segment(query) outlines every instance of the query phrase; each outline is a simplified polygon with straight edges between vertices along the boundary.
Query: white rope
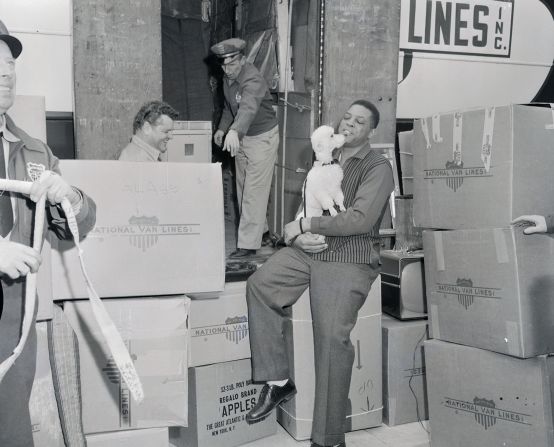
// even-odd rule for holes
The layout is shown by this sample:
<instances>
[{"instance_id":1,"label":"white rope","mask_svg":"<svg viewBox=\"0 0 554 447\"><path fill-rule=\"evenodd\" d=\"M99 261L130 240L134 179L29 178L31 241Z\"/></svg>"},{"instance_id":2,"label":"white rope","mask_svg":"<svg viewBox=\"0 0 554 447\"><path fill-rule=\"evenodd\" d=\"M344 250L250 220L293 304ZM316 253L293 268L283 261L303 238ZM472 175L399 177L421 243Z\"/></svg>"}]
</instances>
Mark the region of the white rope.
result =
<instances>
[{"instance_id":1,"label":"white rope","mask_svg":"<svg viewBox=\"0 0 554 447\"><path fill-rule=\"evenodd\" d=\"M79 233L72 207L68 199L64 198L61 205L64 212L77 249L81 267L94 316L99 326L114 360L135 401L140 404L144 397L142 386L132 360L120 334L95 290L86 271L83 258L83 252L79 243ZM26 278L25 303L25 311L22 326L22 335L11 356L0 364L0 382L19 356L26 342L33 323L36 297L36 273L29 273ZM37 203L36 207L33 248L40 252L42 243L46 195L43 195ZM33 183L20 181L0 179L0 190L14 192L29 195ZM50 171L46 171L43 175L51 175Z\"/></svg>"},{"instance_id":2,"label":"white rope","mask_svg":"<svg viewBox=\"0 0 554 447\"><path fill-rule=\"evenodd\" d=\"M0 383L8 371L13 365L21 353L26 342L32 326L35 308L37 273L28 273L26 280L24 316L21 337L12 354L0 364ZM43 227L44 223L45 205L46 195L43 195L37 203L33 241L33 248L39 252L41 251ZM0 179L0 190L9 191L29 195L32 183L28 182Z\"/></svg>"}]
</instances>

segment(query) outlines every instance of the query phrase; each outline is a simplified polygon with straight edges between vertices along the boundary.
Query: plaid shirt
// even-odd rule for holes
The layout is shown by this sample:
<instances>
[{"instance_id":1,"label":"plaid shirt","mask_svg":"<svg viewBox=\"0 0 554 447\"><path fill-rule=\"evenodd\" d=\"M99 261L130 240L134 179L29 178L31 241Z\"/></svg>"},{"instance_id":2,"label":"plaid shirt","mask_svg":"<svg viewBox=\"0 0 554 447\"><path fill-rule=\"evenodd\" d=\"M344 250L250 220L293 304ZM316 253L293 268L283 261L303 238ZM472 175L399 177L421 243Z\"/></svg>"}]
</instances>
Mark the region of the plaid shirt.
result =
<instances>
[{"instance_id":1,"label":"plaid shirt","mask_svg":"<svg viewBox=\"0 0 554 447\"><path fill-rule=\"evenodd\" d=\"M326 236L327 250L311 255L314 259L333 262L356 263L369 264L378 268L380 244L377 238L381 222L388 203L388 199L394 188L392 169L389 162L380 154L370 149L369 144L345 162L343 168L344 175L342 183L342 187L345 198L344 203L347 210L333 217L327 215L311 218L311 231L315 234L321 234Z\"/></svg>"}]
</instances>

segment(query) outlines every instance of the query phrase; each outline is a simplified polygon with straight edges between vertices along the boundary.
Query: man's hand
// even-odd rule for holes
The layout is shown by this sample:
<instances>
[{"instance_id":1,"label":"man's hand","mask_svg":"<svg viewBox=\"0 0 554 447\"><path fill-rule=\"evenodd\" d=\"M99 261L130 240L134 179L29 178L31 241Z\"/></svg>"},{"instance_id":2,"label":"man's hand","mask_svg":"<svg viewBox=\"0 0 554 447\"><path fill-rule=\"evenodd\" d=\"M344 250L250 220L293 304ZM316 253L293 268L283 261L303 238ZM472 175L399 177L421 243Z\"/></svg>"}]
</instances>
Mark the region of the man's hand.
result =
<instances>
[{"instance_id":1,"label":"man's hand","mask_svg":"<svg viewBox=\"0 0 554 447\"><path fill-rule=\"evenodd\" d=\"M37 202L43 194L47 194L47 199L51 205L60 204L65 197L68 198L72 206L76 206L81 199L80 194L73 188L60 176L58 174L51 171L46 171L41 176L39 180L34 182L31 188L30 195L31 200Z\"/></svg>"},{"instance_id":2,"label":"man's hand","mask_svg":"<svg viewBox=\"0 0 554 447\"><path fill-rule=\"evenodd\" d=\"M221 130L217 130L214 135L214 141L217 146L221 147L223 143L224 132Z\"/></svg>"},{"instance_id":3,"label":"man's hand","mask_svg":"<svg viewBox=\"0 0 554 447\"><path fill-rule=\"evenodd\" d=\"M25 276L31 272L36 273L42 261L42 257L35 249L16 242L12 242L6 239L0 239L0 274L8 276L13 279L16 279L22 276Z\"/></svg>"},{"instance_id":4,"label":"man's hand","mask_svg":"<svg viewBox=\"0 0 554 447\"><path fill-rule=\"evenodd\" d=\"M317 235L309 232L298 235L294 241L292 245L308 253L318 253L325 250L329 247L325 242L325 236L321 235Z\"/></svg>"},{"instance_id":5,"label":"man's hand","mask_svg":"<svg viewBox=\"0 0 554 447\"><path fill-rule=\"evenodd\" d=\"M302 232L300 228L300 220L295 220L286 224L284 228L284 236L283 234L284 240L286 245L290 245L293 239L300 235Z\"/></svg>"},{"instance_id":6,"label":"man's hand","mask_svg":"<svg viewBox=\"0 0 554 447\"><path fill-rule=\"evenodd\" d=\"M544 216L538 215L523 215L513 220L510 224L528 227L523 230L523 234L546 233L547 231L547 226L546 221Z\"/></svg>"},{"instance_id":7,"label":"man's hand","mask_svg":"<svg viewBox=\"0 0 554 447\"><path fill-rule=\"evenodd\" d=\"M284 233L283 237L286 245L290 245L294 238L303 233L311 232L311 218L305 218L303 217L296 220L292 221L285 225L284 229Z\"/></svg>"},{"instance_id":8,"label":"man's hand","mask_svg":"<svg viewBox=\"0 0 554 447\"><path fill-rule=\"evenodd\" d=\"M239 140L238 133L234 130L232 129L227 132L223 148L224 151L229 151L231 155L231 156L235 156L240 146L240 142Z\"/></svg>"}]
</instances>

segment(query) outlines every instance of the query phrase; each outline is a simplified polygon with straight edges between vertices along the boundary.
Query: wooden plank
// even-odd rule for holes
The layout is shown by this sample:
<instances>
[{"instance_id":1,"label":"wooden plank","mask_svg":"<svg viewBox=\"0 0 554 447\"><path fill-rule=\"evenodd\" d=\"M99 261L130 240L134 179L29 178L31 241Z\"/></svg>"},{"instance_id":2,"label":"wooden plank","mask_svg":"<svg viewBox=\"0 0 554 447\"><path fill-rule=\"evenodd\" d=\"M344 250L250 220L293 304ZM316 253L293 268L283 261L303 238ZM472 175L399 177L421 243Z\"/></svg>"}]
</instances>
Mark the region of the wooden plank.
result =
<instances>
[{"instance_id":1,"label":"wooden plank","mask_svg":"<svg viewBox=\"0 0 554 447\"><path fill-rule=\"evenodd\" d=\"M400 14L400 0L325 0L324 20L325 18L322 124L337 124L343 112L353 100L363 98L371 100L378 107L381 114L381 121L372 142L378 144L395 145L395 126Z\"/></svg>"},{"instance_id":2,"label":"wooden plank","mask_svg":"<svg viewBox=\"0 0 554 447\"><path fill-rule=\"evenodd\" d=\"M112 159L129 140L132 132L132 121L140 106L147 100L162 99L161 28L160 0L73 0L73 44L74 64L76 157L83 159Z\"/></svg>"}]
</instances>

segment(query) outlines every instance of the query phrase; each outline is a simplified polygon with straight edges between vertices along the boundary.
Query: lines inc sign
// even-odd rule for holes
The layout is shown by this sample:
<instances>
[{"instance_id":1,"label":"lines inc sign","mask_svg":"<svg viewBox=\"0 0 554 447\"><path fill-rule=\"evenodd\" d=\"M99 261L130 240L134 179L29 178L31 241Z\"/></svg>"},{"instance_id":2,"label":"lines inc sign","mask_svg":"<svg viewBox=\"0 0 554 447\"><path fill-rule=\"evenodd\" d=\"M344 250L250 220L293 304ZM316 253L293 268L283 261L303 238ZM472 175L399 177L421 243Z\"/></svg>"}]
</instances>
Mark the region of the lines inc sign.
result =
<instances>
[{"instance_id":1,"label":"lines inc sign","mask_svg":"<svg viewBox=\"0 0 554 447\"><path fill-rule=\"evenodd\" d=\"M402 26L400 38L400 49L406 51L488 56L510 58L513 22L513 0L402 0L401 22L409 26Z\"/></svg>"}]
</instances>

